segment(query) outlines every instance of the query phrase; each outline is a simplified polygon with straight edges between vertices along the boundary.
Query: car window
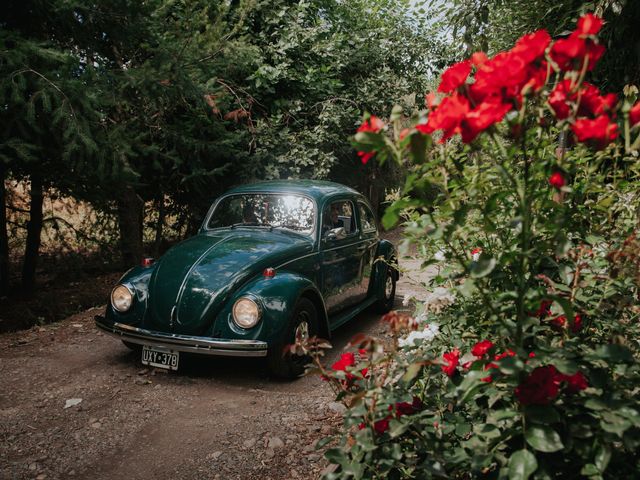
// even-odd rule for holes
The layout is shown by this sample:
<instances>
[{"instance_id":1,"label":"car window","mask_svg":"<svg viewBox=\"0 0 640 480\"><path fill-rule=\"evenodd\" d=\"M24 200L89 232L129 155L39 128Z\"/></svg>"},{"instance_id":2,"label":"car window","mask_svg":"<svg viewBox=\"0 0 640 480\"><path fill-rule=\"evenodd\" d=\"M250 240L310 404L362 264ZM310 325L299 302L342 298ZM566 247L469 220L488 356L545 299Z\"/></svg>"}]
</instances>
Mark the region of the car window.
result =
<instances>
[{"instance_id":1,"label":"car window","mask_svg":"<svg viewBox=\"0 0 640 480\"><path fill-rule=\"evenodd\" d=\"M364 203L358 202L359 214L360 214L361 224L363 231L377 230L375 218L370 208Z\"/></svg>"},{"instance_id":2,"label":"car window","mask_svg":"<svg viewBox=\"0 0 640 480\"><path fill-rule=\"evenodd\" d=\"M313 233L314 227L314 203L308 198L300 195L282 194L253 194L232 195L222 198L215 208L207 224L207 228L233 227L237 226L248 227L264 227L283 228L307 234Z\"/></svg>"},{"instance_id":3,"label":"car window","mask_svg":"<svg viewBox=\"0 0 640 480\"><path fill-rule=\"evenodd\" d=\"M322 221L322 233L324 238L329 231L332 231L336 234L338 239L345 238L355 233L357 229L355 223L353 202L342 200L333 202L325 208Z\"/></svg>"}]
</instances>

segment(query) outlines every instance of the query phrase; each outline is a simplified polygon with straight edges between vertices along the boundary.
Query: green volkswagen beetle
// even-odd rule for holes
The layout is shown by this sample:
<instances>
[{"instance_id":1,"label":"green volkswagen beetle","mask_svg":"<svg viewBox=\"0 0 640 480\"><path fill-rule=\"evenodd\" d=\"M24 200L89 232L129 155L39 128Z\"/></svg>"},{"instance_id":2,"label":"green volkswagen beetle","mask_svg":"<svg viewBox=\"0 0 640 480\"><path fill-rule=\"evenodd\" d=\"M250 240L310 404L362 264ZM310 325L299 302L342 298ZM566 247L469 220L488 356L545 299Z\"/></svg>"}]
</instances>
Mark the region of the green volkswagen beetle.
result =
<instances>
[{"instance_id":1,"label":"green volkswagen beetle","mask_svg":"<svg viewBox=\"0 0 640 480\"><path fill-rule=\"evenodd\" d=\"M266 357L271 372L277 376L292 378L302 374L307 359L288 352L287 345L310 336L329 338L332 331L369 306L386 313L393 305L398 274L395 264L395 249L391 243L380 238L372 208L364 196L352 189L336 183L316 181L274 181L243 186L227 192L213 203L198 234L173 247L156 262L147 261L125 273L112 291L105 315L96 317L96 327L122 340L129 347L141 350L143 364L177 370L182 352L210 355Z\"/></svg>"}]
</instances>

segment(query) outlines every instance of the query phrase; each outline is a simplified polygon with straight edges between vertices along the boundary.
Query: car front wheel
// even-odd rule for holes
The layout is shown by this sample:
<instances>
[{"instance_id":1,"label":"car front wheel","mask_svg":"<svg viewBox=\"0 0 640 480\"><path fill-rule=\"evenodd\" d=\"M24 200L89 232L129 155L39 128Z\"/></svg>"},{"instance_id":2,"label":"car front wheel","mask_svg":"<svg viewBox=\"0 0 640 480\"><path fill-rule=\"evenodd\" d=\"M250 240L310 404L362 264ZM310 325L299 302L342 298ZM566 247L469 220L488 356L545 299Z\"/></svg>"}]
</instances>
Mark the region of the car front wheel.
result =
<instances>
[{"instance_id":1,"label":"car front wheel","mask_svg":"<svg viewBox=\"0 0 640 480\"><path fill-rule=\"evenodd\" d=\"M275 343L273 348L269 347L268 362L269 370L276 377L287 379L293 379L298 377L304 373L306 365L312 360L308 355L297 355L290 352L286 349L287 346L305 341L318 334L318 314L314 304L308 298L301 298L298 302L294 310L282 341Z\"/></svg>"},{"instance_id":2,"label":"car front wheel","mask_svg":"<svg viewBox=\"0 0 640 480\"><path fill-rule=\"evenodd\" d=\"M393 307L395 299L396 285L396 273L394 269L388 266L386 269L384 283L379 294L379 297L377 301L374 305L375 310L379 313L388 313Z\"/></svg>"}]
</instances>

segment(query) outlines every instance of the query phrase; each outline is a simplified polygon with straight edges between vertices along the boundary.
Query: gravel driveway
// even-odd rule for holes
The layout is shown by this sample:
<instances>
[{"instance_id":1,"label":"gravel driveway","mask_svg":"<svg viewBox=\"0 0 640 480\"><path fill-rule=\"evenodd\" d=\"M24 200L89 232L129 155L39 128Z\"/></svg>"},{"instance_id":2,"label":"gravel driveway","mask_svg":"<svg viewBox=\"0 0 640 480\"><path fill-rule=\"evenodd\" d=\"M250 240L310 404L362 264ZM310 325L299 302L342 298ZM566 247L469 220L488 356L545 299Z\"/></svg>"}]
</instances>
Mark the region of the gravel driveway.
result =
<instances>
[{"instance_id":1,"label":"gravel driveway","mask_svg":"<svg viewBox=\"0 0 640 480\"><path fill-rule=\"evenodd\" d=\"M104 308L94 308L55 324L0 336L0 478L5 479L222 479L306 479L318 477L328 465L314 443L339 429L343 405L335 403L330 387L317 377L305 377L293 382L270 380L261 361L253 359L201 358L181 357L181 369L177 373L143 367L138 357L118 341L96 330L92 318ZM383 333L378 315L363 313L334 334L329 362L339 354L352 336L360 332L376 335ZM398 286L397 308L403 296L421 292L417 270L403 275Z\"/></svg>"}]
</instances>

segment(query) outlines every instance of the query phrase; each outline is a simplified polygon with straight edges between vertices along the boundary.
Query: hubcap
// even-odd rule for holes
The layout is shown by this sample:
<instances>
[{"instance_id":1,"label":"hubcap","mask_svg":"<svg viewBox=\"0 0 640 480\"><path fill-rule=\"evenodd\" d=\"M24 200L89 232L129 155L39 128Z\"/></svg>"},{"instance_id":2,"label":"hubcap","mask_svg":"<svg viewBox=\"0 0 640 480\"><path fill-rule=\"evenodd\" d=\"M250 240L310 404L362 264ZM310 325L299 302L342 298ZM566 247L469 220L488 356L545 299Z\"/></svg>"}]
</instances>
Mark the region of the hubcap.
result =
<instances>
[{"instance_id":1,"label":"hubcap","mask_svg":"<svg viewBox=\"0 0 640 480\"><path fill-rule=\"evenodd\" d=\"M388 300L391 296L393 291L393 279L391 275L388 275L386 280L385 287L385 296Z\"/></svg>"},{"instance_id":2,"label":"hubcap","mask_svg":"<svg viewBox=\"0 0 640 480\"><path fill-rule=\"evenodd\" d=\"M307 321L303 320L297 325L295 332L295 339L296 343L301 343L307 341L309 338L309 325Z\"/></svg>"}]
</instances>

